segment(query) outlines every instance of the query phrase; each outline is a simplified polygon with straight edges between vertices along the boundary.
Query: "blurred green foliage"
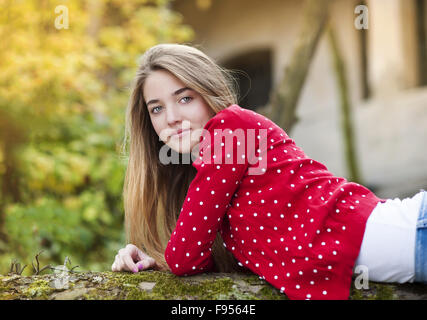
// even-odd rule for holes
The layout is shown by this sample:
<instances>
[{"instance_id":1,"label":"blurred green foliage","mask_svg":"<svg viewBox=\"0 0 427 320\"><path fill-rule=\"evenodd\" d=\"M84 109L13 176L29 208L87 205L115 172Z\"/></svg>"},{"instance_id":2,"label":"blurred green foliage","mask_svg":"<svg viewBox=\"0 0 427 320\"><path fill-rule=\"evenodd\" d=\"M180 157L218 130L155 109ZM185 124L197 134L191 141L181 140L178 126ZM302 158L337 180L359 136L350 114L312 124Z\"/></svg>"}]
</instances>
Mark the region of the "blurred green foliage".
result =
<instances>
[{"instance_id":1,"label":"blurred green foliage","mask_svg":"<svg viewBox=\"0 0 427 320\"><path fill-rule=\"evenodd\" d=\"M110 268L117 250L124 246L122 190L127 158L121 156L121 146L124 135L125 109L128 101L130 83L135 73L139 56L149 47L162 42L188 43L194 36L193 31L181 22L182 17L169 9L169 0L104 0L78 1L28 0L22 1L0 0L0 262L0 275L8 272L12 259L17 258L22 264L30 264L35 255L41 250L40 261L46 264L62 264L66 255L82 270L102 271ZM55 13L55 8L62 4L68 9L69 29L57 29L55 19L65 12ZM31 268L26 268L24 274L31 273Z\"/></svg>"}]
</instances>

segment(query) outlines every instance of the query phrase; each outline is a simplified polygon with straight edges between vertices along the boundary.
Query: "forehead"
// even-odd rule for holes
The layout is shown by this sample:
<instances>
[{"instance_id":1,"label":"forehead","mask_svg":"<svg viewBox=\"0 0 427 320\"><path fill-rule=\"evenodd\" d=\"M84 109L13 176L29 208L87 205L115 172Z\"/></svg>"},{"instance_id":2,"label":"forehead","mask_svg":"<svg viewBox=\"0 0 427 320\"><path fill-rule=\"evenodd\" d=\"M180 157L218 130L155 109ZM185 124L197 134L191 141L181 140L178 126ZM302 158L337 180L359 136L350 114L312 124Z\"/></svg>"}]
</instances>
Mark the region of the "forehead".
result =
<instances>
[{"instance_id":1,"label":"forehead","mask_svg":"<svg viewBox=\"0 0 427 320\"><path fill-rule=\"evenodd\" d=\"M168 96L175 91L185 86L183 82L169 72L164 70L156 70L149 75L146 79L143 86L143 93L146 102L152 99L160 99Z\"/></svg>"}]
</instances>

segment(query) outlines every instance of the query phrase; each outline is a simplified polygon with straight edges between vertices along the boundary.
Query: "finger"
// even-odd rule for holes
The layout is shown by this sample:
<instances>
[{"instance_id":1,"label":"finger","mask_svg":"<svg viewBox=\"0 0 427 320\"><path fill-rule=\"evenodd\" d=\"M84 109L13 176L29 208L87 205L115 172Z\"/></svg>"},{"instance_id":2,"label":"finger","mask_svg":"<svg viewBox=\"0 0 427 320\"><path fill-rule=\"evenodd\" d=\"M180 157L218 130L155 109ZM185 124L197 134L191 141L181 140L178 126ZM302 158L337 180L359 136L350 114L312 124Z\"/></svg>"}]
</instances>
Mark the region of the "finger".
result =
<instances>
[{"instance_id":1,"label":"finger","mask_svg":"<svg viewBox=\"0 0 427 320\"><path fill-rule=\"evenodd\" d=\"M117 266L120 272L121 271L131 271L127 266L127 264L124 258L128 254L125 248L119 250L117 257L116 255L117 262Z\"/></svg>"},{"instance_id":2,"label":"finger","mask_svg":"<svg viewBox=\"0 0 427 320\"><path fill-rule=\"evenodd\" d=\"M121 269L122 263L120 258L118 254L115 257L114 264L113 262L114 270L112 271L121 271Z\"/></svg>"},{"instance_id":3,"label":"finger","mask_svg":"<svg viewBox=\"0 0 427 320\"><path fill-rule=\"evenodd\" d=\"M111 267L112 272L113 271L116 271L117 269L117 262L116 264L117 259L117 255L116 255L113 263Z\"/></svg>"},{"instance_id":4,"label":"finger","mask_svg":"<svg viewBox=\"0 0 427 320\"><path fill-rule=\"evenodd\" d=\"M139 270L143 270L155 267L156 264L154 259L149 257L150 258L143 259L137 263Z\"/></svg>"},{"instance_id":5,"label":"finger","mask_svg":"<svg viewBox=\"0 0 427 320\"><path fill-rule=\"evenodd\" d=\"M137 260L136 258L142 259L148 257L145 253L136 246L132 244L127 244L125 248L131 255L135 260Z\"/></svg>"},{"instance_id":6,"label":"finger","mask_svg":"<svg viewBox=\"0 0 427 320\"><path fill-rule=\"evenodd\" d=\"M118 256L117 258L116 265L118 271L129 271L125 269L127 268L126 267L124 262L121 257L122 256Z\"/></svg>"},{"instance_id":7,"label":"finger","mask_svg":"<svg viewBox=\"0 0 427 320\"><path fill-rule=\"evenodd\" d=\"M122 256L121 257L121 258L125 266L128 271L137 272L138 272L138 268L131 257L132 256L126 255Z\"/></svg>"},{"instance_id":8,"label":"finger","mask_svg":"<svg viewBox=\"0 0 427 320\"><path fill-rule=\"evenodd\" d=\"M147 258L149 258L149 256L143 252L144 251L138 249L137 253L138 259L139 260L143 260Z\"/></svg>"},{"instance_id":9,"label":"finger","mask_svg":"<svg viewBox=\"0 0 427 320\"><path fill-rule=\"evenodd\" d=\"M150 268L151 268L155 267L156 263L154 259L150 257L149 257L145 260L148 261L148 264Z\"/></svg>"},{"instance_id":10,"label":"finger","mask_svg":"<svg viewBox=\"0 0 427 320\"><path fill-rule=\"evenodd\" d=\"M127 248L127 254L130 255L134 262L141 260L141 257L142 251L135 246L132 246Z\"/></svg>"},{"instance_id":11,"label":"finger","mask_svg":"<svg viewBox=\"0 0 427 320\"><path fill-rule=\"evenodd\" d=\"M145 264L143 260L140 261L139 260L136 264L138 268L138 270L141 270L139 271L147 269L148 265L149 264L145 262Z\"/></svg>"},{"instance_id":12,"label":"finger","mask_svg":"<svg viewBox=\"0 0 427 320\"><path fill-rule=\"evenodd\" d=\"M148 257L150 257L141 250L137 247L133 245L129 245L128 244L127 249L134 261L139 261L144 259Z\"/></svg>"}]
</instances>

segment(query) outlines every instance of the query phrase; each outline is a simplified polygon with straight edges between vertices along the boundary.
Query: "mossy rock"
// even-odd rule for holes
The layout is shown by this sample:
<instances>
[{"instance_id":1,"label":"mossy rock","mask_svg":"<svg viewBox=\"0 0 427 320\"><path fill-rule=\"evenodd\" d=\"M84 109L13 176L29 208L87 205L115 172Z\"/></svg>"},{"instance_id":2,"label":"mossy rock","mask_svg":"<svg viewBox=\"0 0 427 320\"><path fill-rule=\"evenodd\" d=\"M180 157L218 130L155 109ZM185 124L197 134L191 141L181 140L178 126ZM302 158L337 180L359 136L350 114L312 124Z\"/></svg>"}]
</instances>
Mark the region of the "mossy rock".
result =
<instances>
[{"instance_id":1,"label":"mossy rock","mask_svg":"<svg viewBox=\"0 0 427 320\"><path fill-rule=\"evenodd\" d=\"M67 281L58 284L58 274L35 275L26 277L17 275L0 276L0 300L18 299L23 300L35 299L62 300L154 300L276 300L284 300L288 298L264 280L253 274L209 273L186 277L177 277L171 273L149 270L134 274L126 272L96 272L70 273ZM369 289L357 289L352 286L350 299L376 300L407 299L427 299L427 286L418 284L396 285L382 284L369 282Z\"/></svg>"}]
</instances>

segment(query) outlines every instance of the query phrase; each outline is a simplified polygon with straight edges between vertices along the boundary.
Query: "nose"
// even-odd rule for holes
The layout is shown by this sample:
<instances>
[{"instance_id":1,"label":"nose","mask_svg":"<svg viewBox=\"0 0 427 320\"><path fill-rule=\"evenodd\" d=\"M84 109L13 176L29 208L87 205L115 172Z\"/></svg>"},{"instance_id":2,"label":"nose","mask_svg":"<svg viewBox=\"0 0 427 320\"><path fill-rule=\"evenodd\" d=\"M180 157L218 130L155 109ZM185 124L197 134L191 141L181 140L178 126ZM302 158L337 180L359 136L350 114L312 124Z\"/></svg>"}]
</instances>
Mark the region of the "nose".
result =
<instances>
[{"instance_id":1,"label":"nose","mask_svg":"<svg viewBox=\"0 0 427 320\"><path fill-rule=\"evenodd\" d=\"M175 106L170 106L166 111L167 121L168 125L172 127L176 124L176 123L181 121L181 115L179 110L180 109Z\"/></svg>"}]
</instances>

